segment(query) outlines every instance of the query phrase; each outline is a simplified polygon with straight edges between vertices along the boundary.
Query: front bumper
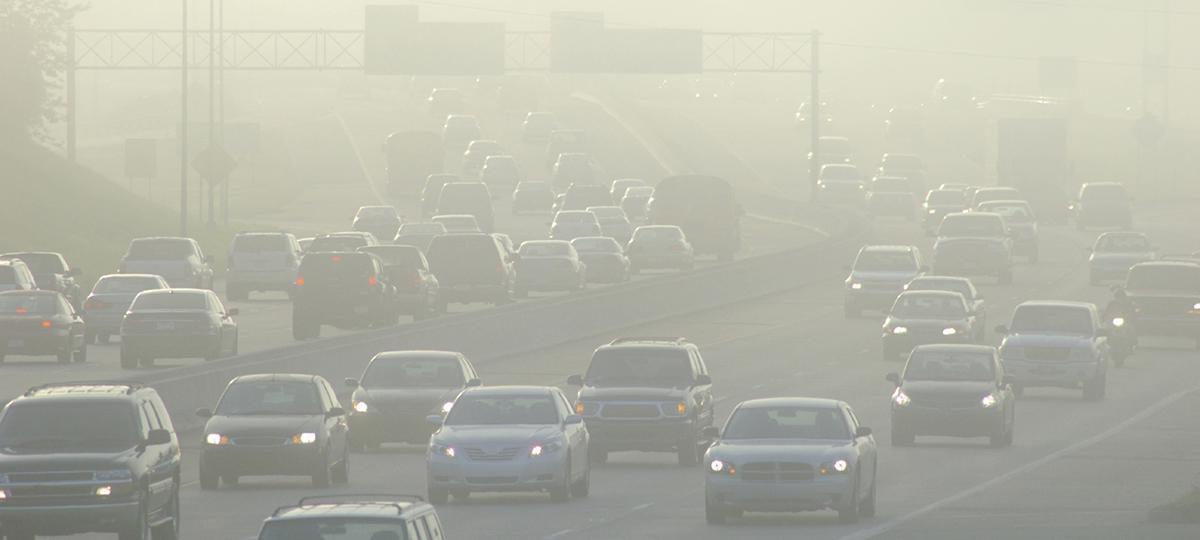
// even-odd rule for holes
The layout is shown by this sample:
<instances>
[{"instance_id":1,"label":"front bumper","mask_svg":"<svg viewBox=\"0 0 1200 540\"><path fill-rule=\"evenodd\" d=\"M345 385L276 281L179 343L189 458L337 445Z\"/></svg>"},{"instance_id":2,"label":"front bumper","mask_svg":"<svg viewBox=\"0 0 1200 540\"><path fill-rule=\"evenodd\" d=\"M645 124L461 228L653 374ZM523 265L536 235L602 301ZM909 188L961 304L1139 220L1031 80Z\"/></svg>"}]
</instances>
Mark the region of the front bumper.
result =
<instances>
[{"instance_id":1,"label":"front bumper","mask_svg":"<svg viewBox=\"0 0 1200 540\"><path fill-rule=\"evenodd\" d=\"M243 476L260 475L292 475L305 476L310 475L324 465L324 456L320 453L318 444L294 445L261 446L260 447L231 445L219 446L205 445L201 458L205 468L218 474Z\"/></svg>"},{"instance_id":2,"label":"front bumper","mask_svg":"<svg viewBox=\"0 0 1200 540\"><path fill-rule=\"evenodd\" d=\"M916 402L903 407L892 407L892 430L918 435L969 437L987 436L994 433L997 423L1003 421L1003 410L999 407L984 408L980 405L969 407L942 407L922 406Z\"/></svg>"},{"instance_id":3,"label":"front bumper","mask_svg":"<svg viewBox=\"0 0 1200 540\"><path fill-rule=\"evenodd\" d=\"M706 473L706 499L709 504L746 511L787 512L814 511L840 507L851 498L854 486L852 474L840 474L817 477L810 481L783 483L754 482L722 474Z\"/></svg>"},{"instance_id":4,"label":"front bumper","mask_svg":"<svg viewBox=\"0 0 1200 540\"><path fill-rule=\"evenodd\" d=\"M0 531L7 531L13 529L39 535L63 535L90 532L116 532L127 529L137 523L140 504L136 499L101 503L91 503L79 500L58 505L21 505L14 500L0 504Z\"/></svg>"},{"instance_id":5,"label":"front bumper","mask_svg":"<svg viewBox=\"0 0 1200 540\"><path fill-rule=\"evenodd\" d=\"M1074 389L1078 389L1098 376L1103 368L1101 364L1093 360L1082 361L1040 362L1006 358L1002 358L1002 363L1006 375L1012 378L1014 385L1022 387L1050 387Z\"/></svg>"},{"instance_id":6,"label":"front bumper","mask_svg":"<svg viewBox=\"0 0 1200 540\"><path fill-rule=\"evenodd\" d=\"M211 333L199 334L135 334L121 333L122 348L138 356L151 356L155 358L185 358L202 357L220 348L219 335Z\"/></svg>"},{"instance_id":7,"label":"front bumper","mask_svg":"<svg viewBox=\"0 0 1200 540\"><path fill-rule=\"evenodd\" d=\"M676 451L681 441L688 440L695 435L696 429L693 421L689 418L672 418L648 420L615 420L596 417L584 417L590 438L591 447L609 451L658 451L665 452Z\"/></svg>"},{"instance_id":8,"label":"front bumper","mask_svg":"<svg viewBox=\"0 0 1200 540\"><path fill-rule=\"evenodd\" d=\"M563 485L566 472L565 464L563 460L564 451L560 449L552 455L535 458L521 455L507 461L489 462L473 461L465 456L453 458L431 457L428 463L428 486L455 490L503 492L522 491L542 491Z\"/></svg>"}]
</instances>

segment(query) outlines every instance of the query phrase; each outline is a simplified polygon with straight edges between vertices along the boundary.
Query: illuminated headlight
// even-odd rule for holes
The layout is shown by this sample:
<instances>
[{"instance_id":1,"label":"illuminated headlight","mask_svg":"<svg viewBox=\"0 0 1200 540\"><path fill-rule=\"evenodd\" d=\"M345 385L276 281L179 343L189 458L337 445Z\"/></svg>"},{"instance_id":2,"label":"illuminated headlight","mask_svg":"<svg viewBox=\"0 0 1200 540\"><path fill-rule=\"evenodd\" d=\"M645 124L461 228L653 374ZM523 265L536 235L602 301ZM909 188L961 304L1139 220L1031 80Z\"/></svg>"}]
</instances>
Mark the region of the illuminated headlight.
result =
<instances>
[{"instance_id":1,"label":"illuminated headlight","mask_svg":"<svg viewBox=\"0 0 1200 540\"><path fill-rule=\"evenodd\" d=\"M833 467L834 471L839 472L845 472L849 467L849 463L845 460L838 460L833 463Z\"/></svg>"},{"instance_id":2,"label":"illuminated headlight","mask_svg":"<svg viewBox=\"0 0 1200 540\"><path fill-rule=\"evenodd\" d=\"M855 282L850 284L850 289L855 290L861 290L862 288L862 284L860 283Z\"/></svg>"},{"instance_id":3,"label":"illuminated headlight","mask_svg":"<svg viewBox=\"0 0 1200 540\"><path fill-rule=\"evenodd\" d=\"M725 468L725 463L720 460L713 460L710 464L710 470L713 472L722 472Z\"/></svg>"},{"instance_id":4,"label":"illuminated headlight","mask_svg":"<svg viewBox=\"0 0 1200 540\"><path fill-rule=\"evenodd\" d=\"M538 457L547 454L549 454L561 449L561 444L557 442L552 441L532 446L530 450L530 457Z\"/></svg>"},{"instance_id":5,"label":"illuminated headlight","mask_svg":"<svg viewBox=\"0 0 1200 540\"><path fill-rule=\"evenodd\" d=\"M985 408L990 408L996 405L997 400L994 394L988 394L981 399L981 405Z\"/></svg>"},{"instance_id":6,"label":"illuminated headlight","mask_svg":"<svg viewBox=\"0 0 1200 540\"><path fill-rule=\"evenodd\" d=\"M958 334L958 330L956 328L950 327L946 327L948 328L943 329L942 334L944 336L952 336Z\"/></svg>"},{"instance_id":7,"label":"illuminated headlight","mask_svg":"<svg viewBox=\"0 0 1200 540\"><path fill-rule=\"evenodd\" d=\"M454 447L445 445L434 444L431 448L433 454L443 456L449 458L456 458L456 451Z\"/></svg>"},{"instance_id":8,"label":"illuminated headlight","mask_svg":"<svg viewBox=\"0 0 1200 540\"><path fill-rule=\"evenodd\" d=\"M1200 303L1197 303L1192 306L1192 310L1195 311L1200 312Z\"/></svg>"},{"instance_id":9,"label":"illuminated headlight","mask_svg":"<svg viewBox=\"0 0 1200 540\"><path fill-rule=\"evenodd\" d=\"M833 474L839 474L847 472L849 469L849 464L847 460L843 459L839 459L831 463L822 464L819 469L819 474L823 476Z\"/></svg>"},{"instance_id":10,"label":"illuminated headlight","mask_svg":"<svg viewBox=\"0 0 1200 540\"><path fill-rule=\"evenodd\" d=\"M903 335L908 333L907 327L901 326L896 326L891 329L891 333L895 335Z\"/></svg>"},{"instance_id":11,"label":"illuminated headlight","mask_svg":"<svg viewBox=\"0 0 1200 540\"><path fill-rule=\"evenodd\" d=\"M865 190L866 188L864 184L858 184L858 186L857 186L859 190Z\"/></svg>"},{"instance_id":12,"label":"illuminated headlight","mask_svg":"<svg viewBox=\"0 0 1200 540\"><path fill-rule=\"evenodd\" d=\"M1112 319L1112 325L1115 327L1123 327L1125 323L1125 319L1121 317L1116 317Z\"/></svg>"},{"instance_id":13,"label":"illuminated headlight","mask_svg":"<svg viewBox=\"0 0 1200 540\"><path fill-rule=\"evenodd\" d=\"M665 416L685 416L688 411L688 405L684 402L680 402L676 403L664 403L659 406Z\"/></svg>"},{"instance_id":14,"label":"illuminated headlight","mask_svg":"<svg viewBox=\"0 0 1200 540\"><path fill-rule=\"evenodd\" d=\"M937 210L933 209L929 209L927 214L934 215L937 213Z\"/></svg>"},{"instance_id":15,"label":"illuminated headlight","mask_svg":"<svg viewBox=\"0 0 1200 540\"><path fill-rule=\"evenodd\" d=\"M353 401L352 406L353 410L360 413L365 413L369 411L369 406L367 402L363 401Z\"/></svg>"},{"instance_id":16,"label":"illuminated headlight","mask_svg":"<svg viewBox=\"0 0 1200 540\"><path fill-rule=\"evenodd\" d=\"M911 399L904 393L897 388L893 396L893 403L898 406L906 406L911 403Z\"/></svg>"},{"instance_id":17,"label":"illuminated headlight","mask_svg":"<svg viewBox=\"0 0 1200 540\"><path fill-rule=\"evenodd\" d=\"M132 480L132 474L129 470L123 469L118 469L114 470L95 472L94 479L98 481L127 481Z\"/></svg>"},{"instance_id":18,"label":"illuminated headlight","mask_svg":"<svg viewBox=\"0 0 1200 540\"><path fill-rule=\"evenodd\" d=\"M217 446L222 445L226 445L230 444L230 440L228 436L223 435L216 433L210 433L205 436L205 441L207 444Z\"/></svg>"},{"instance_id":19,"label":"illuminated headlight","mask_svg":"<svg viewBox=\"0 0 1200 540\"><path fill-rule=\"evenodd\" d=\"M317 439L317 434L312 432L305 432L293 436L291 440L292 444L300 444L302 445L315 443Z\"/></svg>"},{"instance_id":20,"label":"illuminated headlight","mask_svg":"<svg viewBox=\"0 0 1200 540\"><path fill-rule=\"evenodd\" d=\"M103 497L112 495L113 491L112 486L103 486L96 488L95 492L94 492L96 496L101 496Z\"/></svg>"},{"instance_id":21,"label":"illuminated headlight","mask_svg":"<svg viewBox=\"0 0 1200 540\"><path fill-rule=\"evenodd\" d=\"M448 414L454 406L454 401L449 401L444 403L443 403L440 409L443 414Z\"/></svg>"},{"instance_id":22,"label":"illuminated headlight","mask_svg":"<svg viewBox=\"0 0 1200 540\"><path fill-rule=\"evenodd\" d=\"M8 498L9 494L7 490L3 489L0 489L0 500L4 500Z\"/></svg>"}]
</instances>

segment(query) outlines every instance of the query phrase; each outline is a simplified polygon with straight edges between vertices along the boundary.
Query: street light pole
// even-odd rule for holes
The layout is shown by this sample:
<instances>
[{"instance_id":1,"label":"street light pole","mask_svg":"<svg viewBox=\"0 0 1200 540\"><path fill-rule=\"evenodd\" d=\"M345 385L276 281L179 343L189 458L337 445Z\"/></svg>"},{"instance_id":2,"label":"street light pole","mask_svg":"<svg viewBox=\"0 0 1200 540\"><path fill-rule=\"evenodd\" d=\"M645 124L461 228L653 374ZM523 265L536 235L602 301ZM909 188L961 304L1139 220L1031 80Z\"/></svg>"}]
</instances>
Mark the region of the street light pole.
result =
<instances>
[{"instance_id":1,"label":"street light pole","mask_svg":"<svg viewBox=\"0 0 1200 540\"><path fill-rule=\"evenodd\" d=\"M188 0L181 0L182 7L181 52L181 115L180 148L180 231L181 236L187 236L188 220L188 104Z\"/></svg>"}]
</instances>

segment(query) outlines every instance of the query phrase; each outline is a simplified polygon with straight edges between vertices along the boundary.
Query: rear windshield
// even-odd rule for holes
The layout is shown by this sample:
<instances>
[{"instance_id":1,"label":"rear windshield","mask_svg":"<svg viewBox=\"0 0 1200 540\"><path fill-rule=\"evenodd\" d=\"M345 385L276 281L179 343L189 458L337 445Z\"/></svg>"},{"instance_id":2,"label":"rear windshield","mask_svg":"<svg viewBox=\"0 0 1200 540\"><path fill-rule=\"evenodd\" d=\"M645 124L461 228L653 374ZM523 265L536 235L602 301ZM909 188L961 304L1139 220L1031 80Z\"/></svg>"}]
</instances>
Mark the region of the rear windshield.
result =
<instances>
[{"instance_id":1,"label":"rear windshield","mask_svg":"<svg viewBox=\"0 0 1200 540\"><path fill-rule=\"evenodd\" d=\"M838 409L826 407L788 407L745 407L738 409L729 421L722 436L723 439L831 439L840 440L849 438L849 429L844 418Z\"/></svg>"},{"instance_id":2,"label":"rear windshield","mask_svg":"<svg viewBox=\"0 0 1200 540\"><path fill-rule=\"evenodd\" d=\"M880 192L906 192L910 191L911 187L907 179L899 178L882 178L872 181L872 190Z\"/></svg>"},{"instance_id":3,"label":"rear windshield","mask_svg":"<svg viewBox=\"0 0 1200 540\"><path fill-rule=\"evenodd\" d=\"M589 212L560 212L555 216L555 221L559 223L596 223L596 215Z\"/></svg>"},{"instance_id":4,"label":"rear windshield","mask_svg":"<svg viewBox=\"0 0 1200 540\"><path fill-rule=\"evenodd\" d=\"M627 189L625 193L625 197L636 198L647 198L652 196L655 188L647 186L635 186Z\"/></svg>"},{"instance_id":5,"label":"rear windshield","mask_svg":"<svg viewBox=\"0 0 1200 540\"><path fill-rule=\"evenodd\" d=\"M1130 289L1150 289L1178 291L1188 293L1200 293L1200 267L1184 265L1147 265L1145 266L1135 266L1129 274L1126 287Z\"/></svg>"},{"instance_id":6,"label":"rear windshield","mask_svg":"<svg viewBox=\"0 0 1200 540\"><path fill-rule=\"evenodd\" d=\"M380 258L383 264L387 266L400 266L408 268L416 268L421 266L421 257L420 250L414 247L408 246L372 246L361 248L359 251L373 254Z\"/></svg>"},{"instance_id":7,"label":"rear windshield","mask_svg":"<svg viewBox=\"0 0 1200 540\"><path fill-rule=\"evenodd\" d=\"M1105 185L1090 185L1082 190L1081 200L1127 200L1128 196L1127 192L1123 186L1118 184L1113 184Z\"/></svg>"},{"instance_id":8,"label":"rear windshield","mask_svg":"<svg viewBox=\"0 0 1200 540\"><path fill-rule=\"evenodd\" d=\"M452 183L444 186L439 197L439 208L450 208L482 206L491 207L491 200L488 191L484 184L466 183Z\"/></svg>"},{"instance_id":9,"label":"rear windshield","mask_svg":"<svg viewBox=\"0 0 1200 540\"><path fill-rule=\"evenodd\" d=\"M1008 222L1024 223L1032 221L1032 214L1028 206L1021 204L997 203L986 203L980 206L980 210L983 211L1003 215Z\"/></svg>"},{"instance_id":10,"label":"rear windshield","mask_svg":"<svg viewBox=\"0 0 1200 540\"><path fill-rule=\"evenodd\" d=\"M593 252L618 253L622 251L621 246L614 239L606 237L602 238L577 238L570 243L580 252Z\"/></svg>"},{"instance_id":11,"label":"rear windshield","mask_svg":"<svg viewBox=\"0 0 1200 540\"><path fill-rule=\"evenodd\" d=\"M970 288L966 282L959 280L933 279L918 279L911 282L906 288L906 290L917 291L934 290L956 292L961 294L968 299L972 297Z\"/></svg>"},{"instance_id":12,"label":"rear windshield","mask_svg":"<svg viewBox=\"0 0 1200 540\"><path fill-rule=\"evenodd\" d=\"M155 239L153 240L135 240L130 245L126 258L130 260L168 260L183 259L194 254L192 243L186 240L164 239Z\"/></svg>"},{"instance_id":13,"label":"rear windshield","mask_svg":"<svg viewBox=\"0 0 1200 540\"><path fill-rule=\"evenodd\" d=\"M891 310L891 314L897 317L919 319L925 318L932 319L960 318L965 316L965 308L961 299L950 295L938 294L902 294L896 301Z\"/></svg>"},{"instance_id":14,"label":"rear windshield","mask_svg":"<svg viewBox=\"0 0 1200 540\"><path fill-rule=\"evenodd\" d=\"M106 453L132 448L137 442L138 427L133 407L124 401L103 401L93 400L70 402L39 402L33 401L9 404L0 423L0 447L6 452L27 454L73 452L90 453Z\"/></svg>"},{"instance_id":15,"label":"rear windshield","mask_svg":"<svg viewBox=\"0 0 1200 540\"><path fill-rule=\"evenodd\" d=\"M442 234L446 232L445 226L440 223L415 223L413 224L406 224L401 226L398 231L398 234Z\"/></svg>"},{"instance_id":16,"label":"rear windshield","mask_svg":"<svg viewBox=\"0 0 1200 540\"><path fill-rule=\"evenodd\" d=\"M315 252L346 251L353 251L360 247L367 246L367 241L364 237L358 236L324 236L314 239L306 251Z\"/></svg>"},{"instance_id":17,"label":"rear windshield","mask_svg":"<svg viewBox=\"0 0 1200 540\"><path fill-rule=\"evenodd\" d=\"M134 276L104 276L96 283L93 293L106 294L136 293L145 290L163 288L164 286L158 280L152 277Z\"/></svg>"},{"instance_id":18,"label":"rear windshield","mask_svg":"<svg viewBox=\"0 0 1200 540\"><path fill-rule=\"evenodd\" d=\"M369 255L358 255L343 253L310 253L303 258L298 274L308 283L333 282L362 279L369 277L375 270Z\"/></svg>"},{"instance_id":19,"label":"rear windshield","mask_svg":"<svg viewBox=\"0 0 1200 540\"><path fill-rule=\"evenodd\" d=\"M824 179L841 180L859 180L860 176L859 172L855 166L824 166L820 172L820 177Z\"/></svg>"},{"instance_id":20,"label":"rear windshield","mask_svg":"<svg viewBox=\"0 0 1200 540\"><path fill-rule=\"evenodd\" d=\"M178 292L142 293L136 297L130 311L154 309L192 309L207 310L207 296L203 293Z\"/></svg>"},{"instance_id":21,"label":"rear windshield","mask_svg":"<svg viewBox=\"0 0 1200 540\"><path fill-rule=\"evenodd\" d=\"M674 241L682 239L683 235L680 229L672 227L643 227L636 230L633 238L640 241Z\"/></svg>"},{"instance_id":22,"label":"rear windshield","mask_svg":"<svg viewBox=\"0 0 1200 540\"><path fill-rule=\"evenodd\" d=\"M286 236L278 235L243 235L235 237L233 244L233 252L243 253L280 252L285 252L290 250L290 244Z\"/></svg>"},{"instance_id":23,"label":"rear windshield","mask_svg":"<svg viewBox=\"0 0 1200 540\"><path fill-rule=\"evenodd\" d=\"M468 230L478 230L478 222L474 216L464 215L459 215L455 216L441 216L435 217L438 223L448 230L455 229L459 231Z\"/></svg>"},{"instance_id":24,"label":"rear windshield","mask_svg":"<svg viewBox=\"0 0 1200 540\"><path fill-rule=\"evenodd\" d=\"M62 273L65 271L61 258L55 254L22 253L20 254L11 254L0 257L0 260L5 260L18 259L24 262L32 273L37 274Z\"/></svg>"},{"instance_id":25,"label":"rear windshield","mask_svg":"<svg viewBox=\"0 0 1200 540\"><path fill-rule=\"evenodd\" d=\"M34 315L49 315L57 313L58 305L55 296L44 294L0 294L0 315L23 315L27 314Z\"/></svg>"},{"instance_id":26,"label":"rear windshield","mask_svg":"<svg viewBox=\"0 0 1200 540\"><path fill-rule=\"evenodd\" d=\"M531 257L564 256L568 255L570 251L570 244L563 242L528 242L522 244L518 251L522 256Z\"/></svg>"},{"instance_id":27,"label":"rear windshield","mask_svg":"<svg viewBox=\"0 0 1200 540\"><path fill-rule=\"evenodd\" d=\"M1088 335L1092 335L1092 319L1089 311L1085 309L1065 306L1019 306L1014 314L1011 330L1014 333L1034 333Z\"/></svg>"},{"instance_id":28,"label":"rear windshield","mask_svg":"<svg viewBox=\"0 0 1200 540\"><path fill-rule=\"evenodd\" d=\"M963 237L979 236L984 237L1003 236L1003 222L1000 218L993 216L985 216L966 214L954 214L945 218L937 231L940 236Z\"/></svg>"},{"instance_id":29,"label":"rear windshield","mask_svg":"<svg viewBox=\"0 0 1200 540\"><path fill-rule=\"evenodd\" d=\"M222 397L215 412L220 415L312 415L322 413L315 385L306 381L244 381L230 385Z\"/></svg>"},{"instance_id":30,"label":"rear windshield","mask_svg":"<svg viewBox=\"0 0 1200 540\"><path fill-rule=\"evenodd\" d=\"M406 525L402 520L395 519L387 520L367 518L350 518L323 517L317 518L290 519L265 523L258 540L408 540Z\"/></svg>"},{"instance_id":31,"label":"rear windshield","mask_svg":"<svg viewBox=\"0 0 1200 540\"><path fill-rule=\"evenodd\" d=\"M381 358L372 362L364 375L362 382L364 386L376 388L424 387L458 387L465 383L463 371L457 359L449 358Z\"/></svg>"},{"instance_id":32,"label":"rear windshield","mask_svg":"<svg viewBox=\"0 0 1200 540\"><path fill-rule=\"evenodd\" d=\"M904 379L912 381L989 381L995 379L993 356L988 354L970 352L922 351L918 350L911 355L904 373Z\"/></svg>"},{"instance_id":33,"label":"rear windshield","mask_svg":"<svg viewBox=\"0 0 1200 540\"><path fill-rule=\"evenodd\" d=\"M589 385L598 386L656 386L687 385L693 381L689 354L684 350L661 349L620 348L600 349L594 355L585 377Z\"/></svg>"},{"instance_id":34,"label":"rear windshield","mask_svg":"<svg viewBox=\"0 0 1200 540\"><path fill-rule=\"evenodd\" d=\"M559 420L557 409L550 396L479 396L467 395L459 398L454 404L445 421L445 425L534 425L557 424Z\"/></svg>"},{"instance_id":35,"label":"rear windshield","mask_svg":"<svg viewBox=\"0 0 1200 540\"><path fill-rule=\"evenodd\" d=\"M1120 252L1149 252L1151 247L1149 241L1145 236L1139 235L1117 234L1107 234L1102 236L1098 239L1097 246L1097 251Z\"/></svg>"},{"instance_id":36,"label":"rear windshield","mask_svg":"<svg viewBox=\"0 0 1200 540\"><path fill-rule=\"evenodd\" d=\"M459 236L447 235L434 238L429 248L428 257L436 275L438 266L465 265L497 265L499 254L494 238L486 235L465 235Z\"/></svg>"},{"instance_id":37,"label":"rear windshield","mask_svg":"<svg viewBox=\"0 0 1200 540\"><path fill-rule=\"evenodd\" d=\"M917 269L917 262L911 253L899 252L865 251L859 254L854 265L854 271L909 271Z\"/></svg>"}]
</instances>

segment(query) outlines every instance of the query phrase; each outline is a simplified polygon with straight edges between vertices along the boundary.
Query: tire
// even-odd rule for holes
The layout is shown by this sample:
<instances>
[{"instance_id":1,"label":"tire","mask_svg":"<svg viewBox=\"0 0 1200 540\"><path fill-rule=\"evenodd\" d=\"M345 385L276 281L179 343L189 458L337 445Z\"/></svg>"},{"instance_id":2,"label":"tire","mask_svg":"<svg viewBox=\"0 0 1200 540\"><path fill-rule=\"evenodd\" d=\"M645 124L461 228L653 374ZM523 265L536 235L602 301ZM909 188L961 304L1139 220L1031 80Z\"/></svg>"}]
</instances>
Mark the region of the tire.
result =
<instances>
[{"instance_id":1,"label":"tire","mask_svg":"<svg viewBox=\"0 0 1200 540\"><path fill-rule=\"evenodd\" d=\"M552 501L558 503L564 503L569 500L571 493L571 460L569 455L568 455L561 485L553 487L548 490Z\"/></svg>"},{"instance_id":2,"label":"tire","mask_svg":"<svg viewBox=\"0 0 1200 540\"><path fill-rule=\"evenodd\" d=\"M589 461L594 464L605 464L608 460L609 454L608 450L591 446L589 446L588 453Z\"/></svg>"},{"instance_id":3,"label":"tire","mask_svg":"<svg viewBox=\"0 0 1200 540\"><path fill-rule=\"evenodd\" d=\"M577 498L584 498L589 495L590 487L590 464L585 470L584 477L571 485L571 496Z\"/></svg>"},{"instance_id":4,"label":"tire","mask_svg":"<svg viewBox=\"0 0 1200 540\"><path fill-rule=\"evenodd\" d=\"M68 342L65 349L57 353L57 360L59 364L71 364L74 354L74 349L71 347L70 338L68 338Z\"/></svg>"},{"instance_id":5,"label":"tire","mask_svg":"<svg viewBox=\"0 0 1200 540\"><path fill-rule=\"evenodd\" d=\"M161 524L152 531L154 540L178 540L180 531L181 513L178 489L172 493L170 516L171 514L171 519L170 523Z\"/></svg>"},{"instance_id":6,"label":"tire","mask_svg":"<svg viewBox=\"0 0 1200 540\"><path fill-rule=\"evenodd\" d=\"M677 461L680 466L689 467L694 467L699 463L698 448L699 444L696 436L693 432L677 443Z\"/></svg>"},{"instance_id":7,"label":"tire","mask_svg":"<svg viewBox=\"0 0 1200 540\"><path fill-rule=\"evenodd\" d=\"M134 369L139 365L139 360L137 356L125 346L122 346L120 353L120 365L122 369Z\"/></svg>"},{"instance_id":8,"label":"tire","mask_svg":"<svg viewBox=\"0 0 1200 540\"><path fill-rule=\"evenodd\" d=\"M87 360L87 349L88 345L86 339L77 351L74 352L72 360L77 363L85 363Z\"/></svg>"},{"instance_id":9,"label":"tire","mask_svg":"<svg viewBox=\"0 0 1200 540\"><path fill-rule=\"evenodd\" d=\"M1104 399L1106 392L1106 374L1102 374L1094 378L1086 383L1083 389L1083 399L1090 401L1099 401Z\"/></svg>"},{"instance_id":10,"label":"tire","mask_svg":"<svg viewBox=\"0 0 1200 540\"><path fill-rule=\"evenodd\" d=\"M350 475L350 453L348 448L347 448L340 463L333 466L331 477L332 483L337 484L348 484Z\"/></svg>"},{"instance_id":11,"label":"tire","mask_svg":"<svg viewBox=\"0 0 1200 540\"><path fill-rule=\"evenodd\" d=\"M470 491L466 489L457 489L450 491L450 495L456 500L461 502L465 501L469 499L471 495Z\"/></svg>"},{"instance_id":12,"label":"tire","mask_svg":"<svg viewBox=\"0 0 1200 540\"><path fill-rule=\"evenodd\" d=\"M313 487L320 489L324 489L330 487L331 483L331 468L328 461L328 454L323 456L323 457L317 468L311 476Z\"/></svg>"},{"instance_id":13,"label":"tire","mask_svg":"<svg viewBox=\"0 0 1200 540\"><path fill-rule=\"evenodd\" d=\"M219 488L220 477L217 471L211 470L211 468L204 465L204 461L201 461L199 469L199 482L201 490L215 490Z\"/></svg>"},{"instance_id":14,"label":"tire","mask_svg":"<svg viewBox=\"0 0 1200 540\"><path fill-rule=\"evenodd\" d=\"M999 425L994 427L989 437L989 443L992 448L1000 448L1005 446L1008 435L1008 430L1003 419L998 423Z\"/></svg>"},{"instance_id":15,"label":"tire","mask_svg":"<svg viewBox=\"0 0 1200 540\"><path fill-rule=\"evenodd\" d=\"M873 518L876 514L876 491L877 479L873 479L868 496L859 504L859 516L866 518Z\"/></svg>"},{"instance_id":16,"label":"tire","mask_svg":"<svg viewBox=\"0 0 1200 540\"><path fill-rule=\"evenodd\" d=\"M438 505L444 505L448 503L449 499L449 493L446 488L429 487L427 493L428 499L431 504Z\"/></svg>"},{"instance_id":17,"label":"tire","mask_svg":"<svg viewBox=\"0 0 1200 540\"><path fill-rule=\"evenodd\" d=\"M128 527L123 528L118 534L119 540L152 540L152 533L148 519L148 508L145 506L149 497L148 494L143 493L138 511L138 522Z\"/></svg>"},{"instance_id":18,"label":"tire","mask_svg":"<svg viewBox=\"0 0 1200 540\"><path fill-rule=\"evenodd\" d=\"M718 505L711 502L706 499L705 512L706 522L711 525L723 525L726 521L726 511Z\"/></svg>"},{"instance_id":19,"label":"tire","mask_svg":"<svg viewBox=\"0 0 1200 540\"><path fill-rule=\"evenodd\" d=\"M908 431L894 425L893 424L891 434L891 445L894 447L904 447L913 446L915 443L915 435Z\"/></svg>"},{"instance_id":20,"label":"tire","mask_svg":"<svg viewBox=\"0 0 1200 540\"><path fill-rule=\"evenodd\" d=\"M858 499L858 486L859 480L857 471L855 472L854 481L855 486L849 499L849 503L845 507L837 509L839 522L843 524L851 524L856 523L859 519L859 515L860 503Z\"/></svg>"},{"instance_id":21,"label":"tire","mask_svg":"<svg viewBox=\"0 0 1200 540\"><path fill-rule=\"evenodd\" d=\"M98 339L96 334L92 332L88 331L85 334L84 340L85 344L92 344L97 343Z\"/></svg>"}]
</instances>

